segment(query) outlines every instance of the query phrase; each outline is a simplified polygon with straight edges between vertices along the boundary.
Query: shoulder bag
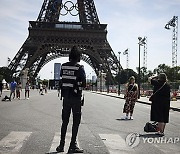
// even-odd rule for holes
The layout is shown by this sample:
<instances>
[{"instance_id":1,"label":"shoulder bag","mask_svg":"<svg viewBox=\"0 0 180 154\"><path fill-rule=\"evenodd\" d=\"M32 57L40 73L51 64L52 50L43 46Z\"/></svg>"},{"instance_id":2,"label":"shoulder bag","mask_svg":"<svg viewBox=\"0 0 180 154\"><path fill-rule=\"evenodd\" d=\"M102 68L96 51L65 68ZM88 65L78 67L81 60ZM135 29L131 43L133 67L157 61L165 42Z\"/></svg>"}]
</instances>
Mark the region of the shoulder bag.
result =
<instances>
[{"instance_id":1,"label":"shoulder bag","mask_svg":"<svg viewBox=\"0 0 180 154\"><path fill-rule=\"evenodd\" d=\"M163 88L166 83L166 81L159 89L150 96L149 101L153 101L154 95Z\"/></svg>"}]
</instances>

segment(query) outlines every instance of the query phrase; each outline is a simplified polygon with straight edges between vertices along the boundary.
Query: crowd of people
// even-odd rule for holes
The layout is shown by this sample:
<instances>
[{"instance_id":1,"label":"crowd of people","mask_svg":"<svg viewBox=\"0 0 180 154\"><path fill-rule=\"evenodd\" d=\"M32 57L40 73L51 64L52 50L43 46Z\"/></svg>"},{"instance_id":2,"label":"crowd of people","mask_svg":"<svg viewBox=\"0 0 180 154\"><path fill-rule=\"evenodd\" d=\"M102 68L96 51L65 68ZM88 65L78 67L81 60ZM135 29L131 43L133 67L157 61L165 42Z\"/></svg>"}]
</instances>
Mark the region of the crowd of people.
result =
<instances>
[{"instance_id":1,"label":"crowd of people","mask_svg":"<svg viewBox=\"0 0 180 154\"><path fill-rule=\"evenodd\" d=\"M21 81L20 83L20 81L15 82L17 81L13 80L9 85L7 89L11 90L10 91L9 97L8 95L4 95L6 96L1 100L5 101L7 100L12 101L12 99L16 99L15 98L20 100L22 98L21 96L24 88L24 98L28 100L30 97L30 89L35 89L34 86L31 86L28 80L23 88ZM44 93L47 93L47 89L46 85L44 85L40 83L39 88L38 87L36 89L38 90L39 89L39 93L40 95L44 95ZM3 85L1 81L0 82L0 98L2 95Z\"/></svg>"},{"instance_id":2,"label":"crowd of people","mask_svg":"<svg viewBox=\"0 0 180 154\"><path fill-rule=\"evenodd\" d=\"M18 81L17 83L15 80L11 82L10 85L10 101L13 99L18 98L16 99L21 99L21 95L22 89L23 88L21 82ZM29 99L30 84L29 82L26 82L24 89L25 89L25 99Z\"/></svg>"}]
</instances>

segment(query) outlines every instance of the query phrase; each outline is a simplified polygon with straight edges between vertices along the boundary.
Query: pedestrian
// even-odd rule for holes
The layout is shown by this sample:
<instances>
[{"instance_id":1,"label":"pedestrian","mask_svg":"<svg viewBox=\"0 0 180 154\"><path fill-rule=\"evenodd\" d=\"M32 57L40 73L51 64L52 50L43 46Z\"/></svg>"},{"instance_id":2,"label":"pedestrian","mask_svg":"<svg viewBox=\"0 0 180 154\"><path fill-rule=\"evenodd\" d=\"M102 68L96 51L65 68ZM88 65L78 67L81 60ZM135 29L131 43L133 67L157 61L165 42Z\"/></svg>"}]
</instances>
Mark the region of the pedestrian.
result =
<instances>
[{"instance_id":1,"label":"pedestrian","mask_svg":"<svg viewBox=\"0 0 180 154\"><path fill-rule=\"evenodd\" d=\"M16 92L16 98L19 99L20 99L20 91L22 91L22 89L21 82L19 82L17 83Z\"/></svg>"},{"instance_id":2,"label":"pedestrian","mask_svg":"<svg viewBox=\"0 0 180 154\"><path fill-rule=\"evenodd\" d=\"M69 55L69 62L62 64L61 72L60 74L62 83L61 90L61 95L63 98L62 120L61 133L60 144L56 149L57 152L63 152L64 150L65 138L70 115L72 109L73 116L72 135L70 145L68 151L68 153L83 153L83 149L80 149L77 144L76 140L79 126L81 119L81 104L82 88L86 86L86 77L85 72L83 66L78 64L80 61L81 54L75 46L71 49L71 51Z\"/></svg>"},{"instance_id":3,"label":"pedestrian","mask_svg":"<svg viewBox=\"0 0 180 154\"><path fill-rule=\"evenodd\" d=\"M47 86L45 84L44 87L45 93L47 93Z\"/></svg>"},{"instance_id":4,"label":"pedestrian","mask_svg":"<svg viewBox=\"0 0 180 154\"><path fill-rule=\"evenodd\" d=\"M163 137L166 124L167 123L169 122L169 118L170 102L170 86L167 82L167 77L165 73L161 73L157 76L153 76L148 78L148 79L152 86L153 84L153 94L151 98L152 98L151 109L151 113L150 117L151 121L159 122L158 123L158 128L157 130L159 135L160 133Z\"/></svg>"},{"instance_id":5,"label":"pedestrian","mask_svg":"<svg viewBox=\"0 0 180 154\"><path fill-rule=\"evenodd\" d=\"M29 99L30 87L30 85L28 81L25 86L25 99Z\"/></svg>"},{"instance_id":6,"label":"pedestrian","mask_svg":"<svg viewBox=\"0 0 180 154\"><path fill-rule=\"evenodd\" d=\"M11 102L12 93L13 95L13 100L15 97L15 92L17 84L15 80L13 80L10 84L10 100Z\"/></svg>"},{"instance_id":7,"label":"pedestrian","mask_svg":"<svg viewBox=\"0 0 180 154\"><path fill-rule=\"evenodd\" d=\"M59 80L57 91L58 91L58 97L60 97L60 92L62 85L61 81L62 82L63 81Z\"/></svg>"},{"instance_id":8,"label":"pedestrian","mask_svg":"<svg viewBox=\"0 0 180 154\"><path fill-rule=\"evenodd\" d=\"M133 76L132 75L129 79L129 81L126 86L125 99L125 105L124 103L123 113L127 114L121 118L123 119L126 120L130 119L128 120L133 120L133 115L132 117L133 113L135 104L138 98L138 86L135 82L135 77Z\"/></svg>"},{"instance_id":9,"label":"pedestrian","mask_svg":"<svg viewBox=\"0 0 180 154\"><path fill-rule=\"evenodd\" d=\"M1 80L0 82L0 98L2 94L3 85Z\"/></svg>"},{"instance_id":10,"label":"pedestrian","mask_svg":"<svg viewBox=\"0 0 180 154\"><path fill-rule=\"evenodd\" d=\"M40 82L39 88L40 86L40 89L39 94L43 95L43 86Z\"/></svg>"}]
</instances>

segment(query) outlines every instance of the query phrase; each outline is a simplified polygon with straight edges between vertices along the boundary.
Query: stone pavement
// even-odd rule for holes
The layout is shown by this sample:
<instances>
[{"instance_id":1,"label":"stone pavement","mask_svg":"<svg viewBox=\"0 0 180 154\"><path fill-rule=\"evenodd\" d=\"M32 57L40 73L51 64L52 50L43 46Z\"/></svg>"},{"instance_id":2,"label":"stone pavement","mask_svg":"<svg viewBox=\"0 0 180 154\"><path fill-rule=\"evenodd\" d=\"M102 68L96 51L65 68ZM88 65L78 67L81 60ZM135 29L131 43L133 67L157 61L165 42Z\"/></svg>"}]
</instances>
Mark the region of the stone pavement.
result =
<instances>
[{"instance_id":1,"label":"stone pavement","mask_svg":"<svg viewBox=\"0 0 180 154\"><path fill-rule=\"evenodd\" d=\"M113 93L101 92L97 91L93 91L91 92L95 93L108 96L117 98L124 99L124 94L122 94L118 95L117 93ZM172 109L172 110L180 112L180 99L177 99L177 101L171 101L170 104L170 109ZM150 102L148 97L139 97L141 98L136 102L144 104L151 105L151 100Z\"/></svg>"}]
</instances>

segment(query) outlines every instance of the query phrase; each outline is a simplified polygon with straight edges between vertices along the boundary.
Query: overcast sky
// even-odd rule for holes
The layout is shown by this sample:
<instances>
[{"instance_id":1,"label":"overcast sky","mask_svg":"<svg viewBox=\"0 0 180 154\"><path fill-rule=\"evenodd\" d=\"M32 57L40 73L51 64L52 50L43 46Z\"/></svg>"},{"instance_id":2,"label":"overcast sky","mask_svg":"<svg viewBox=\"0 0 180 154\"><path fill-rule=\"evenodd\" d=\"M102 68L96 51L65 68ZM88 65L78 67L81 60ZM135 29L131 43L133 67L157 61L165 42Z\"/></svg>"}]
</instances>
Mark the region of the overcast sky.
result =
<instances>
[{"instance_id":1,"label":"overcast sky","mask_svg":"<svg viewBox=\"0 0 180 154\"><path fill-rule=\"evenodd\" d=\"M142 37L147 36L147 66L148 70L152 70L160 64L164 63L167 65L172 66L172 29L167 31L164 27L167 22L174 16L180 16L180 0L94 0L99 19L102 24L108 24L108 29L107 39L113 50L117 56L119 51L122 52L128 48L130 52L129 57L129 68L132 68L135 72L138 65L138 37L141 36ZM44 0L0 0L0 67L7 66L7 59L9 56L12 60L28 36L28 21L35 21L37 18ZM61 58L50 62L42 68L39 74L42 79L47 78L52 78L53 74L53 68L54 62L63 62L67 59ZM83 62L82 64L84 65L88 76L92 75L92 68ZM121 63L124 69L126 67L126 56L121 53ZM72 18L68 16L66 17L62 17L61 20L78 21L78 17ZM141 67L143 64L143 47L141 50ZM180 65L179 42L178 44L178 65Z\"/></svg>"}]
</instances>

